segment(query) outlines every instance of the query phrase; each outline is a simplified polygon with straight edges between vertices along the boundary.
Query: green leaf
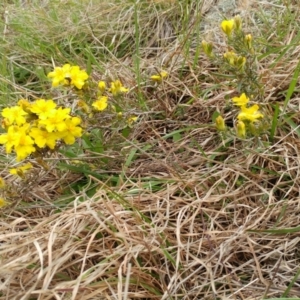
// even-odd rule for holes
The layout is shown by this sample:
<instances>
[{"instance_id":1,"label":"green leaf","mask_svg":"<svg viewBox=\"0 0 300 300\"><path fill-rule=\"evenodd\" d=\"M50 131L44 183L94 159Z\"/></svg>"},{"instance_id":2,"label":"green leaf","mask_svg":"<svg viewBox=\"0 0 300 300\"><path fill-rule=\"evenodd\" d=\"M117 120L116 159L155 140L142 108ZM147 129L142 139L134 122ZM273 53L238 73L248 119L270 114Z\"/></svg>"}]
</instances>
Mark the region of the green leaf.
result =
<instances>
[{"instance_id":1,"label":"green leaf","mask_svg":"<svg viewBox=\"0 0 300 300\"><path fill-rule=\"evenodd\" d=\"M248 232L257 233L275 234L287 234L291 233L300 232L300 226L296 226L298 227L289 228L277 229L259 230L248 230Z\"/></svg>"},{"instance_id":2,"label":"green leaf","mask_svg":"<svg viewBox=\"0 0 300 300\"><path fill-rule=\"evenodd\" d=\"M290 125L292 129L296 132L299 137L300 137L300 130L298 125L292 120L290 119L292 118L283 116L284 119L286 123Z\"/></svg>"},{"instance_id":3,"label":"green leaf","mask_svg":"<svg viewBox=\"0 0 300 300\"><path fill-rule=\"evenodd\" d=\"M300 269L298 269L298 270L294 277L289 284L286 290L285 291L282 296L285 297L288 295L291 289L298 278L300 274Z\"/></svg>"},{"instance_id":4,"label":"green leaf","mask_svg":"<svg viewBox=\"0 0 300 300\"><path fill-rule=\"evenodd\" d=\"M130 127L126 126L128 127L123 128L122 131L122 135L124 138L128 138L130 133Z\"/></svg>"},{"instance_id":5,"label":"green leaf","mask_svg":"<svg viewBox=\"0 0 300 300\"><path fill-rule=\"evenodd\" d=\"M275 133L276 133L276 130L278 122L278 118L279 112L280 112L278 103L276 103L275 108L274 114L273 116L271 128L270 133L270 141L273 142Z\"/></svg>"},{"instance_id":6,"label":"green leaf","mask_svg":"<svg viewBox=\"0 0 300 300\"><path fill-rule=\"evenodd\" d=\"M216 118L221 114L217 111L215 111L212 116L212 122L215 123Z\"/></svg>"},{"instance_id":7,"label":"green leaf","mask_svg":"<svg viewBox=\"0 0 300 300\"><path fill-rule=\"evenodd\" d=\"M300 298L266 298L263 300L299 300Z\"/></svg>"},{"instance_id":8,"label":"green leaf","mask_svg":"<svg viewBox=\"0 0 300 300\"><path fill-rule=\"evenodd\" d=\"M297 84L300 72L300 59L296 67L292 78L288 89L284 103L284 107L283 111L285 111L286 107L287 107L288 103L290 100L292 95L293 95L296 85Z\"/></svg>"}]
</instances>

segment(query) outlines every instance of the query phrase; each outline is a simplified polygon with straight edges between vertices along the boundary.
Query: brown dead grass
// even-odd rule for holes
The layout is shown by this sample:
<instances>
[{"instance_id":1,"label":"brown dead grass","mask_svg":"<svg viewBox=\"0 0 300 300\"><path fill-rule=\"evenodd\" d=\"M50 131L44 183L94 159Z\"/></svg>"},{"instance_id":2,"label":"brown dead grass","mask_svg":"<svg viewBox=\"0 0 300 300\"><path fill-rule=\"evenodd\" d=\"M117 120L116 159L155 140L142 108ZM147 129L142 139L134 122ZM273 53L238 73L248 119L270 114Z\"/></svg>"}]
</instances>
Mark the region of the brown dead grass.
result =
<instances>
[{"instance_id":1,"label":"brown dead grass","mask_svg":"<svg viewBox=\"0 0 300 300\"><path fill-rule=\"evenodd\" d=\"M293 228L299 226L300 146L298 133L283 122L278 129L273 144L268 144L266 136L245 142L235 139L222 140L211 124L212 113L217 109L225 116L228 123L233 122L234 112L227 110L225 98L235 93L227 83L210 74L214 69L202 54L197 65L193 69L193 45L187 55L184 49L185 39L171 29L175 8L164 2L163 13L151 4L148 9L153 11L143 21L154 26L152 39L145 38L141 50L141 73L151 75L162 66L170 72L168 80L155 91L150 85L143 91L150 109L147 113L139 112L139 121L135 126L129 141L129 147L138 149L130 166L124 166L124 154L116 151L107 167L97 171L124 176L117 187L91 176L90 182L97 185L97 192L91 197L84 191L73 195L75 200L61 208L54 201L67 186L78 179L78 175L53 169L46 172L35 165L35 172L28 185L20 189L21 182L11 182L20 195L14 204L2 211L0 226L0 299L175 299L241 299L245 300L281 297L299 269L300 257L299 249L300 242L299 231L288 233L264 232L276 228ZM299 59L299 47L295 47L274 64L278 54L268 57L259 63L258 68L265 86L265 110L273 111L271 105L276 102L282 106L287 88ZM110 76L118 74L127 86L134 85L133 57L130 52L122 57L100 63ZM93 29L89 36L91 44L96 45L105 35L97 25L102 16L107 17L107 11L90 4L88 12ZM134 31L129 22L133 15L133 10L118 7L115 11L110 7L111 17L121 12L118 23L126 39ZM293 122L299 122L299 96L296 91L287 108L287 112L293 113ZM300 283L297 279L289 293L289 297L299 297ZM296 34L292 27L284 43L292 41ZM113 22L106 32L106 37L113 33ZM34 62L34 55L26 54L28 63ZM38 27L47 36L47 25ZM132 92L127 100L137 103ZM174 138L174 132L182 130L179 137ZM209 7L203 5L204 13L208 13ZM274 46L281 38L274 36ZM251 19L251 14L248 19L250 31ZM67 18L61 24L69 24Z\"/></svg>"}]
</instances>

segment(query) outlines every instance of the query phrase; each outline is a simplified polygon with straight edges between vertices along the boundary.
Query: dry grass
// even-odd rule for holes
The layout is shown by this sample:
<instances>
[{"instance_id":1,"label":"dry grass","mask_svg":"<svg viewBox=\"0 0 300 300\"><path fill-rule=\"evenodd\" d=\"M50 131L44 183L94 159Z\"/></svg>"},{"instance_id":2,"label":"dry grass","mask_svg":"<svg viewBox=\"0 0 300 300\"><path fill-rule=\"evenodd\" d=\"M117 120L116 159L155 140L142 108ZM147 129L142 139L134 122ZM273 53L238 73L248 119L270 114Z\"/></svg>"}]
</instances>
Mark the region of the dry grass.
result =
<instances>
[{"instance_id":1,"label":"dry grass","mask_svg":"<svg viewBox=\"0 0 300 300\"><path fill-rule=\"evenodd\" d=\"M44 170L33 160L35 170L25 183L11 178L7 171L7 158L2 154L2 174L19 195L13 197L12 204L1 211L0 234L0 299L188 299L239 299L246 300L281 297L300 297L299 266L300 261L299 244L300 181L299 98L299 84L295 86L294 92L281 115L273 142L268 141L268 135L243 141L233 138L222 139L212 124L212 114L216 109L225 116L228 124L232 123L235 115L225 99L236 94L229 81L217 75L215 67L198 51L200 11L205 19L212 6L197 6L197 1L143 1L137 6L137 16L132 2L123 0L124 4L111 1L52 1L43 1L43 5L6 3L0 8L8 13L7 24L2 24L5 30L1 79L2 103L12 102L21 97L37 98L47 94L47 80L38 67L51 70L51 56L57 64L70 60L83 66L90 61L95 79L118 76L131 90L126 99L128 107L140 117L127 141L115 130L103 129L103 135L109 149L103 154L85 153L83 159L95 165L90 173L80 174L58 168L55 163L66 158L61 154L48 160L50 170ZM261 54L257 62L257 68L264 86L263 109L273 112L276 103L283 109L290 84L300 58L298 32L300 27L299 10L292 2L288 8L279 2L253 1L242 14L248 29L257 38L257 46ZM171 73L167 81L156 90L148 83L147 78L162 67ZM221 51L225 48L220 36L206 27L206 33ZM138 15L141 29L137 38L134 26ZM263 9L273 17L264 20ZM134 45L139 38L139 49ZM109 158L104 165L102 158ZM72 164L71 158L65 164Z\"/></svg>"}]
</instances>

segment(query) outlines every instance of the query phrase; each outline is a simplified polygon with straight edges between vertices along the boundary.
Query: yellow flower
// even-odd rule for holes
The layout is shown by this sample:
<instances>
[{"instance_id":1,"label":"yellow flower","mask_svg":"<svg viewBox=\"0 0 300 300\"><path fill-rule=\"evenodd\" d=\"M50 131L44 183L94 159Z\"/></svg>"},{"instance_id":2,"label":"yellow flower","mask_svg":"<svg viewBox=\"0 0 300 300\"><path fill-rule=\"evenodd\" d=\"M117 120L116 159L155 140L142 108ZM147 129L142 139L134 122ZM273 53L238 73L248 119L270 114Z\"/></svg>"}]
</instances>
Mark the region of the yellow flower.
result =
<instances>
[{"instance_id":1,"label":"yellow flower","mask_svg":"<svg viewBox=\"0 0 300 300\"><path fill-rule=\"evenodd\" d=\"M81 137L82 133L82 128L78 126L81 122L81 119L78 117L73 117L70 119L66 120L66 129L63 133L63 139L66 144L70 145L75 143L75 138L80 137Z\"/></svg>"},{"instance_id":2,"label":"yellow flower","mask_svg":"<svg viewBox=\"0 0 300 300\"><path fill-rule=\"evenodd\" d=\"M24 159L32 153L36 151L35 147L33 146L34 142L30 136L24 133L19 137L18 145L15 145L14 149L17 155L17 161L20 161Z\"/></svg>"},{"instance_id":3,"label":"yellow flower","mask_svg":"<svg viewBox=\"0 0 300 300\"><path fill-rule=\"evenodd\" d=\"M52 109L46 119L41 120L40 119L39 124L44 126L48 132L51 132L56 131L61 132L65 130L66 129L66 125L65 120L70 118L71 116L69 115L70 111L70 108L64 108L60 107L57 109Z\"/></svg>"},{"instance_id":4,"label":"yellow flower","mask_svg":"<svg viewBox=\"0 0 300 300\"><path fill-rule=\"evenodd\" d=\"M29 115L19 106L15 106L8 108L4 108L2 112L2 116L6 119L8 124L10 125L14 123L20 126L26 122L26 120L25 116Z\"/></svg>"},{"instance_id":5,"label":"yellow flower","mask_svg":"<svg viewBox=\"0 0 300 300\"><path fill-rule=\"evenodd\" d=\"M150 77L152 80L159 83L163 81L162 80L168 76L168 73L165 71L161 71L159 74L153 75Z\"/></svg>"},{"instance_id":6,"label":"yellow flower","mask_svg":"<svg viewBox=\"0 0 300 300\"><path fill-rule=\"evenodd\" d=\"M82 88L89 76L88 75L84 70L80 70L79 66L72 66L72 67L70 71L70 84L75 86L78 89L82 89Z\"/></svg>"},{"instance_id":7,"label":"yellow flower","mask_svg":"<svg viewBox=\"0 0 300 300\"><path fill-rule=\"evenodd\" d=\"M7 133L3 134L0 135L0 144L5 144L6 148L6 153L11 153L12 149L17 145L18 145L21 134L19 127L15 126L10 126L8 129Z\"/></svg>"},{"instance_id":8,"label":"yellow flower","mask_svg":"<svg viewBox=\"0 0 300 300\"><path fill-rule=\"evenodd\" d=\"M99 81L98 86L99 89L101 93L104 93L106 89L106 83L103 81Z\"/></svg>"},{"instance_id":9,"label":"yellow flower","mask_svg":"<svg viewBox=\"0 0 300 300\"><path fill-rule=\"evenodd\" d=\"M39 128L32 128L30 132L30 136L34 139L35 143L39 148L43 148L47 146L51 149L53 150L54 149L56 145L56 141L60 139L62 135L60 133L56 132L48 132L47 130Z\"/></svg>"},{"instance_id":10,"label":"yellow flower","mask_svg":"<svg viewBox=\"0 0 300 300\"><path fill-rule=\"evenodd\" d=\"M241 111L238 115L238 119L241 120L247 120L251 122L257 121L259 118L263 118L263 114L262 114L257 110L259 110L259 106L256 104L247 109L245 106L243 106L241 107Z\"/></svg>"},{"instance_id":11,"label":"yellow flower","mask_svg":"<svg viewBox=\"0 0 300 300\"><path fill-rule=\"evenodd\" d=\"M78 89L82 89L82 88L89 76L88 75L85 71L80 69L79 66L71 66L70 64L66 64L62 66L64 67L55 67L54 70L47 75L48 78L52 78L52 86L55 87L59 85L72 85L76 87Z\"/></svg>"},{"instance_id":12,"label":"yellow flower","mask_svg":"<svg viewBox=\"0 0 300 300\"><path fill-rule=\"evenodd\" d=\"M249 98L248 98L245 93L242 93L240 97L233 97L232 100L236 106L242 107L243 106L247 106L245 105L249 102Z\"/></svg>"},{"instance_id":13,"label":"yellow flower","mask_svg":"<svg viewBox=\"0 0 300 300\"><path fill-rule=\"evenodd\" d=\"M220 114L215 120L216 128L220 131L224 131L226 129L225 122L222 116Z\"/></svg>"},{"instance_id":14,"label":"yellow flower","mask_svg":"<svg viewBox=\"0 0 300 300\"><path fill-rule=\"evenodd\" d=\"M235 23L234 19L230 19L232 20L223 20L221 24L221 27L224 33L229 37L230 37L235 25Z\"/></svg>"},{"instance_id":15,"label":"yellow flower","mask_svg":"<svg viewBox=\"0 0 300 300\"><path fill-rule=\"evenodd\" d=\"M49 115L52 110L56 107L56 105L53 100L37 99L31 106L30 111L35 114L38 115L39 119L46 119Z\"/></svg>"},{"instance_id":16,"label":"yellow flower","mask_svg":"<svg viewBox=\"0 0 300 300\"><path fill-rule=\"evenodd\" d=\"M19 167L10 169L10 174L15 175L17 175L21 177L24 177L24 174L29 170L32 168L32 164L30 163L26 163L28 164L25 164Z\"/></svg>"},{"instance_id":17,"label":"yellow flower","mask_svg":"<svg viewBox=\"0 0 300 300\"><path fill-rule=\"evenodd\" d=\"M237 136L241 138L245 138L246 136L246 132L245 123L242 121L238 121L237 126Z\"/></svg>"},{"instance_id":18,"label":"yellow flower","mask_svg":"<svg viewBox=\"0 0 300 300\"><path fill-rule=\"evenodd\" d=\"M98 100L92 103L92 105L96 110L101 111L105 110L106 109L108 105L107 100L108 102L108 97L106 96L101 96Z\"/></svg>"},{"instance_id":19,"label":"yellow flower","mask_svg":"<svg viewBox=\"0 0 300 300\"><path fill-rule=\"evenodd\" d=\"M65 85L69 85L70 81L66 79L69 78L70 78L70 74L71 66L70 64L66 64L62 66L64 67L56 67L55 66L54 71L48 73L47 77L50 78L52 78L52 86L55 87L62 84Z\"/></svg>"},{"instance_id":20,"label":"yellow flower","mask_svg":"<svg viewBox=\"0 0 300 300\"><path fill-rule=\"evenodd\" d=\"M4 206L8 205L8 203L4 198L0 198L0 208L4 207Z\"/></svg>"},{"instance_id":21,"label":"yellow flower","mask_svg":"<svg viewBox=\"0 0 300 300\"><path fill-rule=\"evenodd\" d=\"M129 89L125 88L120 81L121 80L117 80L113 82L111 82L111 86L110 91L113 95L114 96L118 96L120 94L128 92Z\"/></svg>"},{"instance_id":22,"label":"yellow flower","mask_svg":"<svg viewBox=\"0 0 300 300\"><path fill-rule=\"evenodd\" d=\"M137 121L138 117L136 116L132 116L128 118L127 121L128 125L130 126Z\"/></svg>"}]
</instances>

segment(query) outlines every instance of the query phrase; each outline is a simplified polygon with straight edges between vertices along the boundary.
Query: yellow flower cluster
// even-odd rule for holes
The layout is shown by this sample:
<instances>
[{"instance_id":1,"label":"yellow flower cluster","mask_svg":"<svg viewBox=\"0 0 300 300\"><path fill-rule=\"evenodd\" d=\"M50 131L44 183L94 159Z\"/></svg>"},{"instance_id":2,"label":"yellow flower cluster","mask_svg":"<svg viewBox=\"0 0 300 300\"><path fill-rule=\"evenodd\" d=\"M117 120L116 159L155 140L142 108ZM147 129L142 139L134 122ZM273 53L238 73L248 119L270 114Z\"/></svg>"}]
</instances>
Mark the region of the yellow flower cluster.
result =
<instances>
[{"instance_id":1,"label":"yellow flower cluster","mask_svg":"<svg viewBox=\"0 0 300 300\"><path fill-rule=\"evenodd\" d=\"M38 149L49 148L54 149L58 141L62 140L67 144L73 144L76 138L82 136L82 128L80 127L81 119L70 115L70 108L57 107L56 103L52 100L39 99L31 103L25 99L21 99L16 106L4 108L1 114L3 118L2 122L2 126L6 131L6 133L0 135L0 144L4 144L7 153L15 152L17 156L17 161L23 160Z\"/></svg>"},{"instance_id":2,"label":"yellow flower cluster","mask_svg":"<svg viewBox=\"0 0 300 300\"><path fill-rule=\"evenodd\" d=\"M98 96L97 100L96 100L91 104L95 111L102 111L106 109L108 107L109 93L111 93L113 97L117 97L129 91L129 89L124 87L119 79L110 83L110 88L107 88L106 83L105 81L100 81L98 84L98 90L99 88ZM90 108L88 104L82 100L78 101L78 105L83 111L87 113L90 112ZM106 93L106 95L103 94Z\"/></svg>"},{"instance_id":3,"label":"yellow flower cluster","mask_svg":"<svg viewBox=\"0 0 300 300\"><path fill-rule=\"evenodd\" d=\"M48 74L47 77L52 79L52 86L56 87L60 85L69 86L73 86L80 90L82 89L86 82L89 77L87 73L79 68L79 66L71 66L70 64L66 64L61 67L55 67L53 71ZM117 97L128 92L129 90L128 88L124 87L120 80L115 80L110 83L110 88L107 88L105 80L98 83L98 94L97 98L91 105L95 111L102 111L106 109L108 105L109 96ZM86 113L90 113L91 109L88 103L83 100L78 100L78 106L82 111ZM151 78L156 81L160 81L168 75L167 72L163 71L158 75L153 75Z\"/></svg>"},{"instance_id":4,"label":"yellow flower cluster","mask_svg":"<svg viewBox=\"0 0 300 300\"><path fill-rule=\"evenodd\" d=\"M221 28L228 38L228 41L232 42L236 42L239 46L239 47L244 46L251 54L253 50L252 47L252 35L250 34L244 35L242 28L242 20L239 15L229 20L223 20L221 23ZM225 52L223 56L226 61L231 65L237 67L238 69L242 69L246 62L246 57L237 55L233 50ZM214 58L215 56L213 52L213 44L204 40L202 42L202 47L205 54L210 58Z\"/></svg>"},{"instance_id":5,"label":"yellow flower cluster","mask_svg":"<svg viewBox=\"0 0 300 300\"><path fill-rule=\"evenodd\" d=\"M252 47L252 35L250 34L245 35L242 31L242 20L240 16L239 15L229 20L223 20L221 23L221 27L222 31L226 34L228 38L232 39L232 34L234 33L233 41L234 40L239 40L239 38L242 38L242 43L246 46L248 50L253 50ZM236 54L231 51L224 53L224 57L229 60L231 65L233 65L233 59L237 58L233 56L237 56ZM240 60L239 64L243 64L242 63L243 60L247 60L243 57L240 57Z\"/></svg>"},{"instance_id":6,"label":"yellow flower cluster","mask_svg":"<svg viewBox=\"0 0 300 300\"><path fill-rule=\"evenodd\" d=\"M71 66L70 64L66 64L61 67L55 67L53 71L48 73L47 77L52 79L52 86L56 87L60 85L67 86L73 86L80 90L82 89L86 82L89 77L85 70L81 70L79 66ZM110 87L111 88L107 89L105 81L101 81L98 83L99 93L99 98L91 105L97 110L102 110L106 109L108 97L103 95L104 92L107 91L111 93L115 97L128 92L130 90L123 86L120 80L115 80L110 83ZM160 75L162 78L168 75L166 72L162 72ZM87 108L82 101L79 106L84 107L85 111Z\"/></svg>"},{"instance_id":7,"label":"yellow flower cluster","mask_svg":"<svg viewBox=\"0 0 300 300\"><path fill-rule=\"evenodd\" d=\"M256 104L252 105L251 107L247 107L249 100L245 93L241 93L240 97L233 97L232 100L235 105L239 107L240 107L240 111L238 115L237 132L238 136L245 138L246 134L246 128L245 121L251 124L251 123L255 122L259 119L264 117L262 113L259 112L259 106Z\"/></svg>"},{"instance_id":8,"label":"yellow flower cluster","mask_svg":"<svg viewBox=\"0 0 300 300\"><path fill-rule=\"evenodd\" d=\"M253 123L257 122L260 119L264 117L262 113L259 112L259 105L255 104L249 107L247 107L249 100L249 99L244 92L238 97L233 97L232 100L234 104L240 108L240 111L237 117L238 120L236 128L237 134L239 137L244 138L246 137L246 130L248 124L252 129L254 128ZM225 121L221 115L219 115L215 120L215 124L216 128L220 131L225 131L226 129Z\"/></svg>"},{"instance_id":9,"label":"yellow flower cluster","mask_svg":"<svg viewBox=\"0 0 300 300\"><path fill-rule=\"evenodd\" d=\"M78 90L82 89L85 83L89 76L88 75L84 70L81 70L79 66L71 66L70 64L66 64L61 67L56 67L55 66L54 71L50 72L47 76L52 79L52 87L56 87L60 85L71 86L75 86Z\"/></svg>"},{"instance_id":10,"label":"yellow flower cluster","mask_svg":"<svg viewBox=\"0 0 300 300\"><path fill-rule=\"evenodd\" d=\"M223 55L225 59L230 65L235 67L239 69L243 69L245 65L246 61L246 58L242 56L238 56L234 51L228 51Z\"/></svg>"},{"instance_id":11,"label":"yellow flower cluster","mask_svg":"<svg viewBox=\"0 0 300 300\"><path fill-rule=\"evenodd\" d=\"M249 101L249 98L243 92L240 97L236 97L232 98L232 100L237 107L238 105L241 109L241 110L238 116L238 119L242 121L247 121L254 122L261 118L263 118L263 114L262 114L257 110L259 110L259 106L256 104L250 107L246 107Z\"/></svg>"}]
</instances>

